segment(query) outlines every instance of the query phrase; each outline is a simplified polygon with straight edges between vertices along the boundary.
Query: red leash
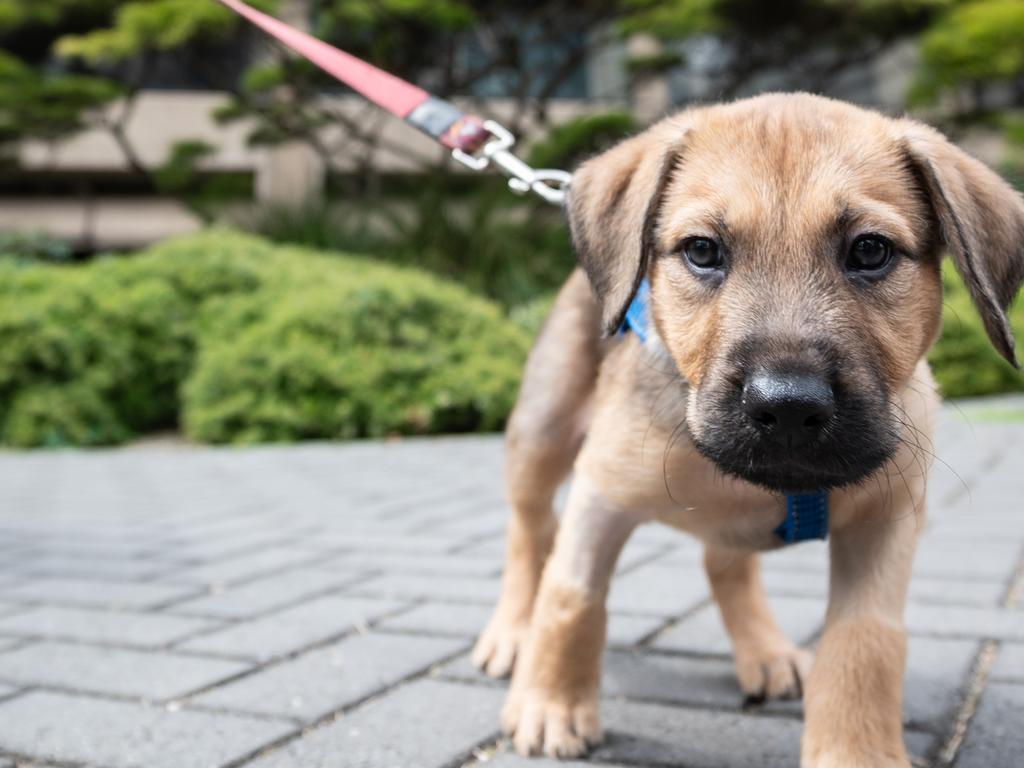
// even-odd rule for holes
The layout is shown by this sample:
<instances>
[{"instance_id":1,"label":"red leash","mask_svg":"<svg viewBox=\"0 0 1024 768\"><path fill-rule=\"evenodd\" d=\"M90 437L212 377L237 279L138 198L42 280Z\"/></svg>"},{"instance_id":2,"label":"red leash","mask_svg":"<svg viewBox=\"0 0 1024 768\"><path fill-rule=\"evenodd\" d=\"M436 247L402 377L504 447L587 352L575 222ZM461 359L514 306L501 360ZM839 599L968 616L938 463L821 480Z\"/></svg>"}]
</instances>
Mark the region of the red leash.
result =
<instances>
[{"instance_id":1,"label":"red leash","mask_svg":"<svg viewBox=\"0 0 1024 768\"><path fill-rule=\"evenodd\" d=\"M534 192L549 202L560 204L572 175L564 171L551 169L534 169L508 151L516 142L511 133L498 123L464 113L454 105L351 55L346 53L249 6L239 0L219 0L224 4L287 47L374 103L420 130L451 150L454 158L474 170L480 171L493 164L510 177L509 186L518 193Z\"/></svg>"}]
</instances>

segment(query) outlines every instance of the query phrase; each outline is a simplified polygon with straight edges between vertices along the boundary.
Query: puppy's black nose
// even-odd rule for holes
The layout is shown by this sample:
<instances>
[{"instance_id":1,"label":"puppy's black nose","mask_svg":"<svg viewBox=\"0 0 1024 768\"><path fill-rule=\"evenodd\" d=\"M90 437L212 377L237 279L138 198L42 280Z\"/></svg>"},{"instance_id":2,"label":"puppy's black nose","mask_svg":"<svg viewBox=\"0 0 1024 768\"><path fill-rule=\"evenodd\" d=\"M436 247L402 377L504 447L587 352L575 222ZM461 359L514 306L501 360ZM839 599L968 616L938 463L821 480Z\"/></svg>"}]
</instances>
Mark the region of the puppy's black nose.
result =
<instances>
[{"instance_id":1,"label":"puppy's black nose","mask_svg":"<svg viewBox=\"0 0 1024 768\"><path fill-rule=\"evenodd\" d=\"M753 422L772 440L788 447L798 447L813 439L835 413L835 402L833 390L829 383L823 379L812 375L801 374L757 373L749 377L743 385L741 402L744 411Z\"/></svg>"}]
</instances>

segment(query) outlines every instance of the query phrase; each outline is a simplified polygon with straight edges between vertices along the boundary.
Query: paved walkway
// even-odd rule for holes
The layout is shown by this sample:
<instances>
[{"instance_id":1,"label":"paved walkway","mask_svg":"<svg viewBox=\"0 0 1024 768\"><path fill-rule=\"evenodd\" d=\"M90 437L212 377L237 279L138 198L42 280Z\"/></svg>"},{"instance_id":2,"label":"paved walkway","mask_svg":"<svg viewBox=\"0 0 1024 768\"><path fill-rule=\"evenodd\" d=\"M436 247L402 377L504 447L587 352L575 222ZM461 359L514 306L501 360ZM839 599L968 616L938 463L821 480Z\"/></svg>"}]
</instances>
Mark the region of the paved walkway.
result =
<instances>
[{"instance_id":1,"label":"paved walkway","mask_svg":"<svg viewBox=\"0 0 1024 768\"><path fill-rule=\"evenodd\" d=\"M501 442L487 438L244 449L203 449L158 442L115 451L0 453L0 766L42 765L160 768L427 768L551 766L549 761L522 762L499 738L495 724L505 688L473 672L466 655L497 593L502 550ZM922 767L1019 768L1024 764L1024 509L1024 400L966 408L972 423L947 410L937 452L959 475L940 464L932 482L931 520L918 558L907 620L911 635L905 711L908 744ZM726 641L699 566L699 549L679 533L651 526L630 541L611 595L610 641L602 707L609 740L590 759L605 766L757 767L797 766L800 707L791 702L744 713L732 676ZM792 637L812 642L820 628L826 585L824 548L809 543L766 558L766 578L778 617Z\"/></svg>"}]
</instances>

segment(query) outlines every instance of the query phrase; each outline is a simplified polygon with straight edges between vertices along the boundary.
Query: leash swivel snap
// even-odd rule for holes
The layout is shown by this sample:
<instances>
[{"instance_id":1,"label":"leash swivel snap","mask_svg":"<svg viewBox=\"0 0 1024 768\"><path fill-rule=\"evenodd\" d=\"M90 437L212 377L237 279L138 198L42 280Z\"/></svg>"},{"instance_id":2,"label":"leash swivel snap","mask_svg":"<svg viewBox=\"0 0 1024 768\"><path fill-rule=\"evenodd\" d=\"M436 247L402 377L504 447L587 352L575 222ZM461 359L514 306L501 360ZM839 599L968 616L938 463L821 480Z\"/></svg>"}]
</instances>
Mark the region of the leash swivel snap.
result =
<instances>
[{"instance_id":1,"label":"leash swivel snap","mask_svg":"<svg viewBox=\"0 0 1024 768\"><path fill-rule=\"evenodd\" d=\"M559 205L563 203L572 174L556 169L534 169L508 151L515 143L515 137L499 123L463 113L458 107L345 52L340 50L249 6L241 0L219 0L225 5L295 52L379 106L451 149L454 159L477 172L493 164L509 177L509 188L520 194L532 191L548 202Z\"/></svg>"},{"instance_id":2,"label":"leash swivel snap","mask_svg":"<svg viewBox=\"0 0 1024 768\"><path fill-rule=\"evenodd\" d=\"M564 201L567 188L571 180L571 174L565 171L556 169L535 169L508 150L515 144L515 137L503 126L492 120L485 120L483 124L484 129L494 137L483 146L478 155L470 154L461 149L457 148L452 151L453 158L474 171L481 171L493 165L509 177L508 187L518 194L533 192L546 201L560 206Z\"/></svg>"}]
</instances>

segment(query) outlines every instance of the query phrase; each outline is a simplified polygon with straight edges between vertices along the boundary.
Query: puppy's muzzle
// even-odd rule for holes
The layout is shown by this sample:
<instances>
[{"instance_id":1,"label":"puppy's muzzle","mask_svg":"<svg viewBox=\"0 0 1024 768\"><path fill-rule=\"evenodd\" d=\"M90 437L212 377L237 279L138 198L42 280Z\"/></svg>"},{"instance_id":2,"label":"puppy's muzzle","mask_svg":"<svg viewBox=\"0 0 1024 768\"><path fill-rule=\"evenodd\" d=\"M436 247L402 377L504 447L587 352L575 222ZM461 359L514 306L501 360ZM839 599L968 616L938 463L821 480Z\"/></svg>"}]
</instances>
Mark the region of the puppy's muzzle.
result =
<instances>
[{"instance_id":1,"label":"puppy's muzzle","mask_svg":"<svg viewBox=\"0 0 1024 768\"><path fill-rule=\"evenodd\" d=\"M742 387L741 402L742 410L759 431L771 442L789 448L800 447L813 442L827 423L832 420L836 409L835 396L832 386L822 378L813 375L776 372L757 372L747 378Z\"/></svg>"}]
</instances>

